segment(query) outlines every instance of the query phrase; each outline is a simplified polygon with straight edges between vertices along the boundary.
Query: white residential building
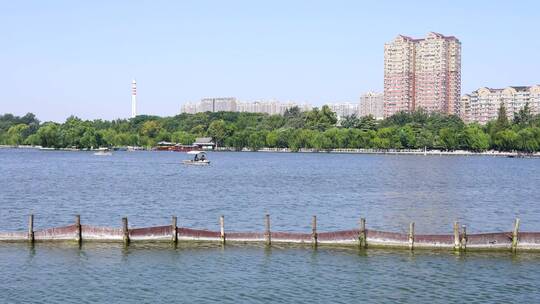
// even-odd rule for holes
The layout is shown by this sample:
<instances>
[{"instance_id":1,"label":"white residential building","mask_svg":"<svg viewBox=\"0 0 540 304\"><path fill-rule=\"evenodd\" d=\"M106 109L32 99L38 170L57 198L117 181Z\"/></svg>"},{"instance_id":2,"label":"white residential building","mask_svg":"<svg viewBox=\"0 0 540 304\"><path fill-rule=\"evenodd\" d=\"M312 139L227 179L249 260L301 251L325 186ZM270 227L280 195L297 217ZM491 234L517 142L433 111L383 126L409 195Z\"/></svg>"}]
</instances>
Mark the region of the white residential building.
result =
<instances>
[{"instance_id":1,"label":"white residential building","mask_svg":"<svg viewBox=\"0 0 540 304\"><path fill-rule=\"evenodd\" d=\"M512 86L502 89L496 89L484 87L477 90L469 94L464 95L461 99L459 113L460 117L466 122L477 122L481 124L485 124L489 121L497 118L499 108L502 103L505 106L509 120L512 119L515 112L517 112L521 109L528 103L532 114L540 114L540 84L533 86Z\"/></svg>"}]
</instances>

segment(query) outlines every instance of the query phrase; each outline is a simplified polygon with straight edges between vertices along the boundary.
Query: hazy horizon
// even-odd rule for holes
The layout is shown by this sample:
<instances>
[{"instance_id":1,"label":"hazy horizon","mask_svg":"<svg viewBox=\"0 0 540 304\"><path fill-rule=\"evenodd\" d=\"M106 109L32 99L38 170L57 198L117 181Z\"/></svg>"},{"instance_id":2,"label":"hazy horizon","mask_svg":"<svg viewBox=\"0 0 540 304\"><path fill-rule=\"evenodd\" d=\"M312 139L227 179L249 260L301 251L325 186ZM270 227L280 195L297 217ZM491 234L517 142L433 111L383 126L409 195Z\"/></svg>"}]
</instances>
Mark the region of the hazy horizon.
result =
<instances>
[{"instance_id":1,"label":"hazy horizon","mask_svg":"<svg viewBox=\"0 0 540 304\"><path fill-rule=\"evenodd\" d=\"M540 6L536 1L526 1L514 6L502 1L456 1L440 3L417 1L413 4L394 1L382 3L359 3L352 1L333 3L319 1L256 3L247 1L219 2L208 1L147 3L128 1L109 2L29 1L24 3L8 2L0 3L0 65L5 73L0 74L0 113L23 115L30 111L43 121L63 121L72 114L85 119L104 119L127 118L130 114L130 81L137 78L139 114L171 116L179 113L181 104L205 97L234 96L240 100L275 99L283 101L309 102L316 106L331 102L358 102L359 96L368 91L383 92L383 45L400 34L421 38L431 31L456 36L462 42L462 95L483 86L492 87L539 84L540 63L537 58L540 45L537 32L540 22L536 14Z\"/></svg>"}]
</instances>

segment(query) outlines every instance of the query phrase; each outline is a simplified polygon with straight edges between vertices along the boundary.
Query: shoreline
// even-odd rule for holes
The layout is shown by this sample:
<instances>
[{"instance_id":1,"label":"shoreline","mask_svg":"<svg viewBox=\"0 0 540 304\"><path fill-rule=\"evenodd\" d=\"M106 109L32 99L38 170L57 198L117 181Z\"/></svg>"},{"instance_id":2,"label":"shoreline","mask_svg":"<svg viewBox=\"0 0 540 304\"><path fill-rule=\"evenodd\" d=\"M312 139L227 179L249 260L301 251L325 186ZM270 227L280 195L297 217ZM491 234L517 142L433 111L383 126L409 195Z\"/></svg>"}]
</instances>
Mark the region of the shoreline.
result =
<instances>
[{"instance_id":1,"label":"shoreline","mask_svg":"<svg viewBox=\"0 0 540 304\"><path fill-rule=\"evenodd\" d=\"M215 152L251 152L274 153L316 153L339 154L363 154L386 155L404 155L427 156L482 156L505 157L528 158L540 158L540 152L532 153L525 153L516 151L510 152L491 150L481 152L477 152L462 150L447 151L432 149L434 150L412 149L340 149L320 150L303 148L296 151L292 151L288 148L263 148L255 151L245 148L239 151L232 148L218 148Z\"/></svg>"},{"instance_id":2,"label":"shoreline","mask_svg":"<svg viewBox=\"0 0 540 304\"><path fill-rule=\"evenodd\" d=\"M515 151L509 152L503 151L489 150L481 152L476 152L464 150L444 151L445 150L401 149L336 149L322 150L302 148L297 151L293 151L288 148L262 148L256 151L246 148L239 150L229 147L222 147L209 151L216 152L251 152L274 153L317 153L340 154L363 154L386 155L405 155L428 156L482 156L526 158L540 158L540 152L531 153L527 153ZM84 152L99 151L99 149L56 148L44 148L40 146L18 146L0 145L0 149L30 149L46 151L61 151ZM164 152L177 152L175 151L159 151L153 148L135 147L117 147L112 150L125 151L141 151Z\"/></svg>"}]
</instances>

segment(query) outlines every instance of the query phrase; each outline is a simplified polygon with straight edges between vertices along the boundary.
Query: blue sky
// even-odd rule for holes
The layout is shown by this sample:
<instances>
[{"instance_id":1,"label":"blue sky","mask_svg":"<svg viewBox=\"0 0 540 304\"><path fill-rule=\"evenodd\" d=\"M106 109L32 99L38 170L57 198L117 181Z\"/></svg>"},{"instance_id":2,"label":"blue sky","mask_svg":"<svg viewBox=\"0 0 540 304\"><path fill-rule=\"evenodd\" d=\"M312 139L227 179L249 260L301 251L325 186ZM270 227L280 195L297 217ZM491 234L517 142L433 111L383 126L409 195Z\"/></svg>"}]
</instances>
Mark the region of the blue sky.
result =
<instances>
[{"instance_id":1,"label":"blue sky","mask_svg":"<svg viewBox=\"0 0 540 304\"><path fill-rule=\"evenodd\" d=\"M372 90L381 91L383 83L383 46L399 34L423 38L430 30L458 37L462 43L462 94L483 86L497 87L540 84L540 1L388 1L125 1L0 1L0 113L22 114L33 111L43 120L62 121L71 114L87 119L102 118L108 119L129 117L130 111L130 81L134 77L138 80L139 114L175 115L182 103L208 96L235 96L242 100L265 99L291 100L319 105L326 102L357 101L361 93Z\"/></svg>"}]
</instances>

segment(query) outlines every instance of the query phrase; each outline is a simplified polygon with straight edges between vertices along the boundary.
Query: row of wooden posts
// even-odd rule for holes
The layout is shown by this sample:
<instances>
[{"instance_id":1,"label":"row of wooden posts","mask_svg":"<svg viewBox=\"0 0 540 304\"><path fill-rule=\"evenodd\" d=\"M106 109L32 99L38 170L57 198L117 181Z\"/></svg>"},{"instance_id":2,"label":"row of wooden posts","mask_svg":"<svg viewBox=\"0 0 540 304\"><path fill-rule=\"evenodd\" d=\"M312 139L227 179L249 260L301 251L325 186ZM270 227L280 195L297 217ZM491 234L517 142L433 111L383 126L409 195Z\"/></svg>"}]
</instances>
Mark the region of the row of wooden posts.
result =
<instances>
[{"instance_id":1,"label":"row of wooden posts","mask_svg":"<svg viewBox=\"0 0 540 304\"><path fill-rule=\"evenodd\" d=\"M460 233L458 221L453 224L454 246L454 250L458 251L462 251L466 250L467 244L467 235L466 226L463 225ZM367 248L366 222L365 218L360 218L359 231L358 239L360 248ZM514 224L511 247L512 251L515 252L517 248L520 219L516 217ZM270 214L265 214L265 229L264 236L266 245L271 245ZM130 242L128 222L128 217L122 217L122 223L123 241L127 246ZM317 217L313 215L312 220L312 225L311 242L313 246L318 246ZM415 236L415 223L411 222L409 226L408 241L410 250L414 250ZM75 216L76 235L75 238L78 243L82 242L81 218L79 214ZM28 240L33 243L34 241L34 214L29 215L28 236ZM177 217L172 215L172 222L171 226L173 231L172 236L172 242L176 243L178 240ZM225 244L226 240L225 225L224 216L222 215L219 220L220 226L220 237L221 243Z\"/></svg>"}]
</instances>

